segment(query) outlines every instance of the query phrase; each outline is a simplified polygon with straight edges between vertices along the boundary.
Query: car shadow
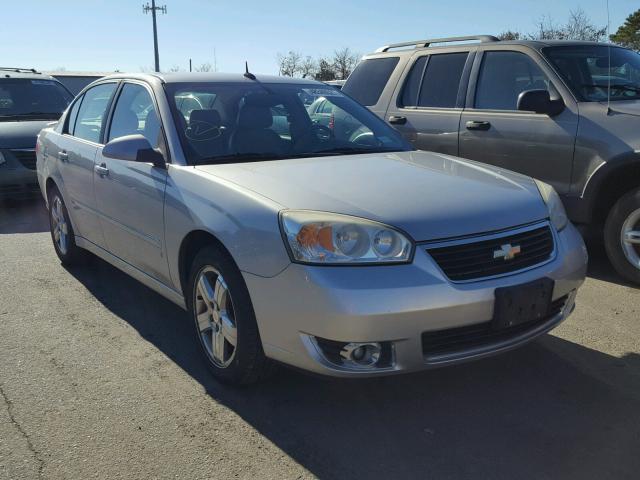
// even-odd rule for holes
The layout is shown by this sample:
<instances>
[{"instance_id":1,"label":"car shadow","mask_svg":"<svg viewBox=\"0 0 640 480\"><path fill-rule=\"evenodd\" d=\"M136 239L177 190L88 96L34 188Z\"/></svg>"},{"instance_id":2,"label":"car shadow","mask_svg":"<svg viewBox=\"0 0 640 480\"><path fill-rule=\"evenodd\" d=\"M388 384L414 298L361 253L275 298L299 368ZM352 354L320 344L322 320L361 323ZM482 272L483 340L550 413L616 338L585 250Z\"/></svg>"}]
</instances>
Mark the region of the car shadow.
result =
<instances>
[{"instance_id":1,"label":"car shadow","mask_svg":"<svg viewBox=\"0 0 640 480\"><path fill-rule=\"evenodd\" d=\"M49 223L48 214L43 199L39 197L22 200L18 200L4 199L0 200L0 234L25 233L33 233L49 231Z\"/></svg>"},{"instance_id":2,"label":"car shadow","mask_svg":"<svg viewBox=\"0 0 640 480\"><path fill-rule=\"evenodd\" d=\"M633 284L625 279L616 272L608 258L603 242L597 239L588 239L586 243L589 255L589 261L587 275L592 278L603 281L616 284L627 287L638 289L640 285Z\"/></svg>"},{"instance_id":3,"label":"car shadow","mask_svg":"<svg viewBox=\"0 0 640 480\"><path fill-rule=\"evenodd\" d=\"M68 269L104 306L128 323L203 387L212 398L228 407L305 468L320 478L489 478L493 479L534 478L637 478L640 463L640 356L634 353L619 359L550 335L516 351L481 361L417 374L363 380L343 380L318 377L281 367L272 379L252 387L234 388L216 382L203 364L184 311L101 260L95 259L87 266Z\"/></svg>"}]
</instances>

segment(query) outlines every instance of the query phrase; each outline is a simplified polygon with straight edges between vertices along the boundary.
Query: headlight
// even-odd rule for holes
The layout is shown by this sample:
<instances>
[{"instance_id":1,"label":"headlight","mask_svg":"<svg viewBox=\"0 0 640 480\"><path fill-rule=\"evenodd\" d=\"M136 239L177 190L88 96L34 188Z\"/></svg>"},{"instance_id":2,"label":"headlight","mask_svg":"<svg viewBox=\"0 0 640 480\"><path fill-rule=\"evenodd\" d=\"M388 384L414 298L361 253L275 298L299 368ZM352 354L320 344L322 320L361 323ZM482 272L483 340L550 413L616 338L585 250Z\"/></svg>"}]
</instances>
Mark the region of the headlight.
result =
<instances>
[{"instance_id":1,"label":"headlight","mask_svg":"<svg viewBox=\"0 0 640 480\"><path fill-rule=\"evenodd\" d=\"M549 211L549 216L552 223L558 231L562 230L568 223L568 218L562 202L558 194L552 186L539 180L535 180L536 183L542 197L546 204Z\"/></svg>"},{"instance_id":2,"label":"headlight","mask_svg":"<svg viewBox=\"0 0 640 480\"><path fill-rule=\"evenodd\" d=\"M3 154L1 150L0 153L0 165L4 164L6 161L4 154Z\"/></svg>"},{"instance_id":3,"label":"headlight","mask_svg":"<svg viewBox=\"0 0 640 480\"><path fill-rule=\"evenodd\" d=\"M413 247L411 241L403 234L384 224L352 216L313 211L283 211L280 217L283 232L293 260L297 262L316 264L365 264L388 263L405 263L410 261Z\"/></svg>"}]
</instances>

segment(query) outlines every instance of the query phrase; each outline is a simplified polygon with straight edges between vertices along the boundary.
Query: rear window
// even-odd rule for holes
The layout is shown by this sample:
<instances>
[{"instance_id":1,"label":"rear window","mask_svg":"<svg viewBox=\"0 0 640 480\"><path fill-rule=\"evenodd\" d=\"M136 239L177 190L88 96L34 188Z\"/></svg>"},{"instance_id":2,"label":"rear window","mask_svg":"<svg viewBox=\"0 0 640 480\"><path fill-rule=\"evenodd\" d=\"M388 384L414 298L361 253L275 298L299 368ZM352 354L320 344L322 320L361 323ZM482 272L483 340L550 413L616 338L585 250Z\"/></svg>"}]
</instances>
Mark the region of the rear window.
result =
<instances>
[{"instance_id":1,"label":"rear window","mask_svg":"<svg viewBox=\"0 0 640 480\"><path fill-rule=\"evenodd\" d=\"M386 57L382 58L371 59L362 61L351 74L342 91L349 95L364 106L371 106L377 104L381 94L391 75L399 61L399 57Z\"/></svg>"},{"instance_id":2,"label":"rear window","mask_svg":"<svg viewBox=\"0 0 640 480\"><path fill-rule=\"evenodd\" d=\"M441 54L422 57L416 61L406 81L401 98L402 106L451 108L456 107L459 88L468 53Z\"/></svg>"}]
</instances>

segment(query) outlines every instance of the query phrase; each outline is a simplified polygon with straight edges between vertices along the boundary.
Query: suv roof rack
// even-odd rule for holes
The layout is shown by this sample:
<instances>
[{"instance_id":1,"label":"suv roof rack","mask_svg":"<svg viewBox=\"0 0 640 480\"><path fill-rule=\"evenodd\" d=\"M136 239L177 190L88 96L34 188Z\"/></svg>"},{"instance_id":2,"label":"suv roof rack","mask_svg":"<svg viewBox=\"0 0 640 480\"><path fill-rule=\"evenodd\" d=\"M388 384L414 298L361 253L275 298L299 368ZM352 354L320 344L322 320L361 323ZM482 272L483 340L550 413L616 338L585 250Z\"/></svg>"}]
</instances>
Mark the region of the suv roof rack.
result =
<instances>
[{"instance_id":1,"label":"suv roof rack","mask_svg":"<svg viewBox=\"0 0 640 480\"><path fill-rule=\"evenodd\" d=\"M5 71L12 71L18 73L34 73L39 74L40 72L33 68L29 68L11 67L0 67L0 70Z\"/></svg>"},{"instance_id":2,"label":"suv roof rack","mask_svg":"<svg viewBox=\"0 0 640 480\"><path fill-rule=\"evenodd\" d=\"M479 41L480 43L493 42L499 41L499 38L491 35L477 35L473 36L466 36L452 37L429 39L398 43L383 46L374 51L377 53L388 52L391 49L406 47L423 48L429 47L432 43L443 43L469 41Z\"/></svg>"}]
</instances>

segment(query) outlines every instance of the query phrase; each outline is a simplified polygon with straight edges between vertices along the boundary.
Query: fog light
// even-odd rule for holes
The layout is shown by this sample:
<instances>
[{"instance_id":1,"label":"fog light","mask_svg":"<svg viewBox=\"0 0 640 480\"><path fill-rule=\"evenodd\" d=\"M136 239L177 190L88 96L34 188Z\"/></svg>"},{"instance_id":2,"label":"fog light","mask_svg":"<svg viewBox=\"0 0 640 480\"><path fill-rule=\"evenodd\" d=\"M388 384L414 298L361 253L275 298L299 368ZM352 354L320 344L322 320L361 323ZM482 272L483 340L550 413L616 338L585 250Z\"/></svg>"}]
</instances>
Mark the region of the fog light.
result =
<instances>
[{"instance_id":1,"label":"fog light","mask_svg":"<svg viewBox=\"0 0 640 480\"><path fill-rule=\"evenodd\" d=\"M364 343L357 343L353 342L347 344L341 349L340 354L345 364L353 366L368 367L375 365L379 361L381 353L381 344L376 342Z\"/></svg>"}]
</instances>

